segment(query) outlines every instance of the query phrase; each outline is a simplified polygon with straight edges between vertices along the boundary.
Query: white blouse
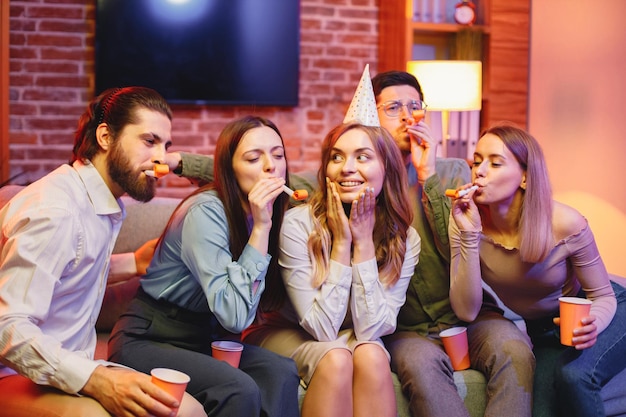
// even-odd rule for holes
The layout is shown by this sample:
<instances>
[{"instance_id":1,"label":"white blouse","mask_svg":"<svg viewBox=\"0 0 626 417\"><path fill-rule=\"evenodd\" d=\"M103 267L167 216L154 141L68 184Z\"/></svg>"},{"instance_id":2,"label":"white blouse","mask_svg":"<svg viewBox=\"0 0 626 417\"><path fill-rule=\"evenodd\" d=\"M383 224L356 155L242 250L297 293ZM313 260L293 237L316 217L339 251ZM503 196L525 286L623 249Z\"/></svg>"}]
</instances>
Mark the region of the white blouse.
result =
<instances>
[{"instance_id":1,"label":"white blouse","mask_svg":"<svg viewBox=\"0 0 626 417\"><path fill-rule=\"evenodd\" d=\"M378 268L375 258L350 266L346 266L331 260L330 265L330 273L326 281L319 287L312 287L312 265L307 246L308 239L313 229L312 220L309 204L290 209L285 216L281 232L279 252L279 263L288 296L296 312L299 324L318 341L328 341L335 340L339 331L343 327L353 327L357 340L372 340L393 332L396 327L398 313L406 298L406 291L418 260L420 249L420 239L413 226L408 229L406 252L400 278L393 286L386 286L379 281Z\"/></svg>"}]
</instances>

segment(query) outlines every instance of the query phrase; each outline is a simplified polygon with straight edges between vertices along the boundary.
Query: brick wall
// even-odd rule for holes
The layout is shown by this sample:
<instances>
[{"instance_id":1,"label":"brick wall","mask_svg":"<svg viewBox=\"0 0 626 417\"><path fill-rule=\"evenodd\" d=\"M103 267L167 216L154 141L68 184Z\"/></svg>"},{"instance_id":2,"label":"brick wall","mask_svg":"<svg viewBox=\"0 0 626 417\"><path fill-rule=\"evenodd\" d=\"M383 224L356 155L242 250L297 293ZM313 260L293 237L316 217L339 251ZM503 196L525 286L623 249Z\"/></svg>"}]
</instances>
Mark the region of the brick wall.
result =
<instances>
[{"instance_id":1,"label":"brick wall","mask_svg":"<svg viewBox=\"0 0 626 417\"><path fill-rule=\"evenodd\" d=\"M24 184L35 180L68 160L71 153L73 134L78 118L94 94L94 28L95 0L10 0L10 173L14 183ZM208 154L212 154L218 133L227 122L237 117L252 113L268 117L278 125L285 140L291 171L317 169L319 157L319 144L331 127L341 122L365 64L369 62L372 75L377 71L378 0L301 0L301 42L299 106L294 108L238 106L234 107L174 105L173 149ZM187 187L188 181L171 177L162 185L172 187Z\"/></svg>"}]
</instances>

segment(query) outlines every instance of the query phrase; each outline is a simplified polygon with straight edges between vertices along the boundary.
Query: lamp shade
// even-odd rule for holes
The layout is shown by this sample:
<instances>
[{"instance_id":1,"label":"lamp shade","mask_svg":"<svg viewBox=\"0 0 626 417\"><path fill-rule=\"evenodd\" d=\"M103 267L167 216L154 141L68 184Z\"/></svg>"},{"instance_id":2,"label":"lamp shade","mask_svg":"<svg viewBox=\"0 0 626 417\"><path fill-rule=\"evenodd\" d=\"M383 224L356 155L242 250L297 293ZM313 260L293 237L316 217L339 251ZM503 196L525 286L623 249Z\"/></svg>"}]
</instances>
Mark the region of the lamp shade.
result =
<instances>
[{"instance_id":1,"label":"lamp shade","mask_svg":"<svg viewBox=\"0 0 626 417\"><path fill-rule=\"evenodd\" d=\"M456 111L481 110L482 88L482 61L431 60L423 61L407 61L407 71L417 78L423 91L425 101L429 110Z\"/></svg>"}]
</instances>

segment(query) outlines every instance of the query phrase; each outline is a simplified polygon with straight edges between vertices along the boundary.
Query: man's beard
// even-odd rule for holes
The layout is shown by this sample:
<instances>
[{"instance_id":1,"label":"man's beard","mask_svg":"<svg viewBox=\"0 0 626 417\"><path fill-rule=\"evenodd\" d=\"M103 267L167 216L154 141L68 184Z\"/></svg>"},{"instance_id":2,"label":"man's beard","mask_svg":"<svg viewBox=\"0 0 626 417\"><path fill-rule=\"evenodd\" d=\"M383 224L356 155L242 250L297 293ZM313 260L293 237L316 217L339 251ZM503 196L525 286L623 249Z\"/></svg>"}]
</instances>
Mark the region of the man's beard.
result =
<instances>
[{"instance_id":1,"label":"man's beard","mask_svg":"<svg viewBox=\"0 0 626 417\"><path fill-rule=\"evenodd\" d=\"M116 141L112 147L108 162L108 172L110 177L114 181L132 198L139 201L144 202L150 201L154 196L156 192L156 182L150 178L143 176L139 176L131 167L130 161L123 152L121 147Z\"/></svg>"}]
</instances>

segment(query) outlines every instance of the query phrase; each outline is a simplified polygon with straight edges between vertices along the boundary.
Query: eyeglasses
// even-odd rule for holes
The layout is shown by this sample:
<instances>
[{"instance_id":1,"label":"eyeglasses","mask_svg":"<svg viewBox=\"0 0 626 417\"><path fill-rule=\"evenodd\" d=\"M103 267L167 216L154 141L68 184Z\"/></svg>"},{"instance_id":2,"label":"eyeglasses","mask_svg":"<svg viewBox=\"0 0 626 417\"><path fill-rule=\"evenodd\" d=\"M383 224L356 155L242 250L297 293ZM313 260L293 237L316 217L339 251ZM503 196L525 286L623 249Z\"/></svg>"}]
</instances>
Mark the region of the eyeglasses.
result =
<instances>
[{"instance_id":1,"label":"eyeglasses","mask_svg":"<svg viewBox=\"0 0 626 417\"><path fill-rule=\"evenodd\" d=\"M385 114L390 117L398 117L402 111L402 107L406 107L409 115L411 115L413 111L419 110L426 109L427 105L423 101L419 100L412 100L404 104L400 101L388 101L377 106L377 110L378 109L382 108Z\"/></svg>"}]
</instances>

